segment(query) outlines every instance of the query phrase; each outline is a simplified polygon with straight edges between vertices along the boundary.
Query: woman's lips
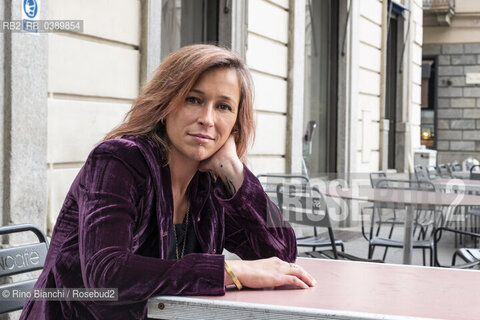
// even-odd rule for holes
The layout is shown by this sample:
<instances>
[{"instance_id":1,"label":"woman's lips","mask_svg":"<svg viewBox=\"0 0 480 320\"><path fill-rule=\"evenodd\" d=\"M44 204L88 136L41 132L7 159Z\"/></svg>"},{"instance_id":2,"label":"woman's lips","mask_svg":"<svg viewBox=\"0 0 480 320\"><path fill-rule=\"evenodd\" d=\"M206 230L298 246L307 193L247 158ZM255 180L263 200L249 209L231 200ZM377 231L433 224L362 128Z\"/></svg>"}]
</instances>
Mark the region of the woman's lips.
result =
<instances>
[{"instance_id":1,"label":"woman's lips","mask_svg":"<svg viewBox=\"0 0 480 320\"><path fill-rule=\"evenodd\" d=\"M196 134L187 134L194 139L196 142L201 143L207 143L213 141L213 138L210 137L206 135Z\"/></svg>"}]
</instances>

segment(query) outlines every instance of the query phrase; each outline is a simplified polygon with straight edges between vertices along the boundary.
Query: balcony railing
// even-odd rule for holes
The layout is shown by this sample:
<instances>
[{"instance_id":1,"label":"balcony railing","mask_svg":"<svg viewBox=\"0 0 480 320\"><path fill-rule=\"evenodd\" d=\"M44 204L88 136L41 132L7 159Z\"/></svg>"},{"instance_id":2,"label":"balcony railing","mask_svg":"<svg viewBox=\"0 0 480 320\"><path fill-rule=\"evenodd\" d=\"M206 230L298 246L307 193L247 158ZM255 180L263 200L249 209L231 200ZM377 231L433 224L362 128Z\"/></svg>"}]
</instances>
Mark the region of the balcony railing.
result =
<instances>
[{"instance_id":1,"label":"balcony railing","mask_svg":"<svg viewBox=\"0 0 480 320\"><path fill-rule=\"evenodd\" d=\"M449 8L455 8L455 0L423 0L423 9L426 10L433 10Z\"/></svg>"},{"instance_id":2,"label":"balcony railing","mask_svg":"<svg viewBox=\"0 0 480 320\"><path fill-rule=\"evenodd\" d=\"M451 20L455 14L455 0L423 0L423 9L425 15L431 15L436 16L436 22L441 25L451 25Z\"/></svg>"}]
</instances>

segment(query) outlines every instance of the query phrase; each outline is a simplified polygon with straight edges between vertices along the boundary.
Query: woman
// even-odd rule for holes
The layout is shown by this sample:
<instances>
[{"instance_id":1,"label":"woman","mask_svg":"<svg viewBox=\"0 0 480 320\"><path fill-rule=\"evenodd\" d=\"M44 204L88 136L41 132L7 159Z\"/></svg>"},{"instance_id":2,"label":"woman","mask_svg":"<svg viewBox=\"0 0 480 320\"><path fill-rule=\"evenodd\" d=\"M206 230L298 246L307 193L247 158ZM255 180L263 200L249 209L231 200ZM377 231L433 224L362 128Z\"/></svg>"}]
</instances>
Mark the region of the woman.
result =
<instances>
[{"instance_id":1,"label":"woman","mask_svg":"<svg viewBox=\"0 0 480 320\"><path fill-rule=\"evenodd\" d=\"M270 202L257 179L241 162L254 129L250 77L246 66L230 51L210 45L196 45L183 48L172 54L159 66L152 79L143 89L127 116L126 121L107 135L104 141L93 150L72 185L55 225L45 267L36 284L36 288L118 288L119 301L27 301L21 319L145 319L147 299L155 295L223 295L227 285L235 284L240 289L242 285L254 288L293 285L303 288L313 286L315 281L301 268L291 263L296 259L296 244L294 232L281 218L278 208ZM238 260L226 261L221 253L224 247L247 261Z\"/></svg>"}]
</instances>

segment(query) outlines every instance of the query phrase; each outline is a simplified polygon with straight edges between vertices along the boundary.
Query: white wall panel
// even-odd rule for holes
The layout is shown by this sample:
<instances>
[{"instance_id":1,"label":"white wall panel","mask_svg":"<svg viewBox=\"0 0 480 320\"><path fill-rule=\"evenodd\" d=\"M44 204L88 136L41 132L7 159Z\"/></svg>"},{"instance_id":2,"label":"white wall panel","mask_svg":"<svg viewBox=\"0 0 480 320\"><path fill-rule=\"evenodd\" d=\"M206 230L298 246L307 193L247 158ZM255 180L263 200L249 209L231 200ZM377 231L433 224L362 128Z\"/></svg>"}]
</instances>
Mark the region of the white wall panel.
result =
<instances>
[{"instance_id":1,"label":"white wall panel","mask_svg":"<svg viewBox=\"0 0 480 320\"><path fill-rule=\"evenodd\" d=\"M287 11L263 0L253 0L248 3L249 19L248 30L286 44L288 41L288 22L289 16Z\"/></svg>"},{"instance_id":2,"label":"white wall panel","mask_svg":"<svg viewBox=\"0 0 480 320\"><path fill-rule=\"evenodd\" d=\"M269 157L253 156L249 156L247 160L247 165L250 170L256 175L263 173L284 173L286 169L285 158L281 157Z\"/></svg>"},{"instance_id":3,"label":"white wall panel","mask_svg":"<svg viewBox=\"0 0 480 320\"><path fill-rule=\"evenodd\" d=\"M86 158L93 147L112 129L116 126L121 123L126 113L131 108L129 104L81 101L69 100L60 100L48 99L48 122L47 163L75 162L83 162Z\"/></svg>"},{"instance_id":4,"label":"white wall panel","mask_svg":"<svg viewBox=\"0 0 480 320\"><path fill-rule=\"evenodd\" d=\"M281 78L252 71L251 72L255 87L255 108L258 110L271 111L283 113L287 113L287 81Z\"/></svg>"},{"instance_id":5,"label":"white wall panel","mask_svg":"<svg viewBox=\"0 0 480 320\"><path fill-rule=\"evenodd\" d=\"M360 8L360 14L365 17L379 25L381 25L382 21L382 3L377 0L361 0L360 2L359 0Z\"/></svg>"},{"instance_id":6,"label":"white wall panel","mask_svg":"<svg viewBox=\"0 0 480 320\"><path fill-rule=\"evenodd\" d=\"M289 0L269 0L267 1L275 4L286 9L290 8L289 7ZM253 0L249 0L251 1Z\"/></svg>"},{"instance_id":7,"label":"white wall panel","mask_svg":"<svg viewBox=\"0 0 480 320\"><path fill-rule=\"evenodd\" d=\"M361 160L363 162L370 162L374 156L373 152L378 151L380 147L379 134L379 122L372 119L372 115L366 110L361 110L361 117L358 122L358 125L360 129L356 134L359 142L360 142L359 149Z\"/></svg>"},{"instance_id":8,"label":"white wall panel","mask_svg":"<svg viewBox=\"0 0 480 320\"><path fill-rule=\"evenodd\" d=\"M47 227L47 232L51 233L63 203L72 183L79 171L80 167L76 168L60 169L48 169L49 191L48 200Z\"/></svg>"},{"instance_id":9,"label":"white wall panel","mask_svg":"<svg viewBox=\"0 0 480 320\"><path fill-rule=\"evenodd\" d=\"M411 15L411 17L413 21L419 23L421 26L423 19L423 12L422 8L423 4L420 5L420 7L417 5L413 3L412 4L410 9Z\"/></svg>"},{"instance_id":10,"label":"white wall panel","mask_svg":"<svg viewBox=\"0 0 480 320\"><path fill-rule=\"evenodd\" d=\"M68 0L49 0L48 5L48 19L55 20L84 20L84 25L83 34L99 37L138 46L140 43L140 28L141 6L139 0L100 0L90 1Z\"/></svg>"},{"instance_id":11,"label":"white wall panel","mask_svg":"<svg viewBox=\"0 0 480 320\"><path fill-rule=\"evenodd\" d=\"M412 62L417 64L420 65L422 64L422 47L415 43L413 43L412 46Z\"/></svg>"},{"instance_id":12,"label":"white wall panel","mask_svg":"<svg viewBox=\"0 0 480 320\"><path fill-rule=\"evenodd\" d=\"M250 68L284 78L287 78L288 54L287 46L281 44L258 36L253 34L248 34L248 49L246 53L246 59L247 63Z\"/></svg>"},{"instance_id":13,"label":"white wall panel","mask_svg":"<svg viewBox=\"0 0 480 320\"><path fill-rule=\"evenodd\" d=\"M421 66L416 64L413 64L411 65L412 69L412 82L415 84L421 85L422 76L421 75Z\"/></svg>"},{"instance_id":14,"label":"white wall panel","mask_svg":"<svg viewBox=\"0 0 480 320\"><path fill-rule=\"evenodd\" d=\"M414 3L418 6L417 7L421 9L423 5L423 0L412 0L412 3ZM459 1L463 1L461 0L456 0L457 4ZM472 1L470 0L465 0L468 1ZM405 2L405 0L402 1ZM472 0L475 1L477 0Z\"/></svg>"},{"instance_id":15,"label":"white wall panel","mask_svg":"<svg viewBox=\"0 0 480 320\"><path fill-rule=\"evenodd\" d=\"M480 12L480 2L477 0L456 0L455 3L455 11L458 13L465 13Z\"/></svg>"},{"instance_id":16,"label":"white wall panel","mask_svg":"<svg viewBox=\"0 0 480 320\"><path fill-rule=\"evenodd\" d=\"M381 70L381 51L378 49L364 43L359 43L359 66L363 67L373 71L380 72Z\"/></svg>"},{"instance_id":17,"label":"white wall panel","mask_svg":"<svg viewBox=\"0 0 480 320\"><path fill-rule=\"evenodd\" d=\"M411 147L412 152L413 154L413 150L418 150L416 149L420 148L420 138L414 138L416 137L420 137L420 125L412 125L411 128L412 134L412 138L413 136ZM413 158L413 155L412 156Z\"/></svg>"},{"instance_id":18,"label":"white wall panel","mask_svg":"<svg viewBox=\"0 0 480 320\"><path fill-rule=\"evenodd\" d=\"M422 45L423 41L423 30L422 26L418 23L416 23L413 25L414 31L414 36L415 34L414 40L415 38L415 43L419 45Z\"/></svg>"},{"instance_id":19,"label":"white wall panel","mask_svg":"<svg viewBox=\"0 0 480 320\"><path fill-rule=\"evenodd\" d=\"M54 34L49 34L49 53L48 88L49 92L96 96L111 97L133 99L139 94L139 52L135 50Z\"/></svg>"},{"instance_id":20,"label":"white wall panel","mask_svg":"<svg viewBox=\"0 0 480 320\"><path fill-rule=\"evenodd\" d=\"M268 155L284 155L286 151L286 129L287 119L285 115L267 113L257 112L256 115L257 127L255 143L249 153L259 155L263 154Z\"/></svg>"},{"instance_id":21,"label":"white wall panel","mask_svg":"<svg viewBox=\"0 0 480 320\"><path fill-rule=\"evenodd\" d=\"M361 156L360 152L357 152L356 157L357 162L356 165L357 169L356 172L359 173L369 173L373 171L378 171L379 169L379 158L380 156L378 151L372 151L371 154L370 159L371 159L368 163L363 163L361 160Z\"/></svg>"},{"instance_id":22,"label":"white wall panel","mask_svg":"<svg viewBox=\"0 0 480 320\"><path fill-rule=\"evenodd\" d=\"M364 18L360 17L359 22L359 40L362 41L366 42L377 48L381 49L381 27L378 25Z\"/></svg>"},{"instance_id":23,"label":"white wall panel","mask_svg":"<svg viewBox=\"0 0 480 320\"><path fill-rule=\"evenodd\" d=\"M421 123L421 106L418 104L412 104L412 111L410 117L411 118L410 121L413 125L420 125ZM420 137L419 135L418 137Z\"/></svg>"},{"instance_id":24,"label":"white wall panel","mask_svg":"<svg viewBox=\"0 0 480 320\"><path fill-rule=\"evenodd\" d=\"M378 151L380 147L380 143L379 139L380 135L380 128L379 123L378 121L374 121L370 119L371 120L367 125L368 129L366 132L366 134L367 148L372 152L376 150Z\"/></svg>"},{"instance_id":25,"label":"white wall panel","mask_svg":"<svg viewBox=\"0 0 480 320\"><path fill-rule=\"evenodd\" d=\"M374 121L379 121L380 117L380 98L381 97L368 95L360 94L358 96L358 104L361 110L365 110L369 111L371 120Z\"/></svg>"},{"instance_id":26,"label":"white wall panel","mask_svg":"<svg viewBox=\"0 0 480 320\"><path fill-rule=\"evenodd\" d=\"M421 86L416 84L412 84L412 103L419 104L420 106L421 102Z\"/></svg>"},{"instance_id":27,"label":"white wall panel","mask_svg":"<svg viewBox=\"0 0 480 320\"><path fill-rule=\"evenodd\" d=\"M367 70L360 68L359 69L359 82L358 87L360 92L365 93L376 95L380 95L380 74L378 73Z\"/></svg>"}]
</instances>

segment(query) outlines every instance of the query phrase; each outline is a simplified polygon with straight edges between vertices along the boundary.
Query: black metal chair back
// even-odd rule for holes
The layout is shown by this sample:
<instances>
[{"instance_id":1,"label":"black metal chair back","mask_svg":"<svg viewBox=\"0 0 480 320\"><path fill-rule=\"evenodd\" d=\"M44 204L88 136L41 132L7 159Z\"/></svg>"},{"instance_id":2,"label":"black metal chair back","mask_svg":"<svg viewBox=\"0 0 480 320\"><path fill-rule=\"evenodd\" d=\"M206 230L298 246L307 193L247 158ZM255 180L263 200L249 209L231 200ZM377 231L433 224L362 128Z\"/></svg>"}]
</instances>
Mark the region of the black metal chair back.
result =
<instances>
[{"instance_id":1,"label":"black metal chair back","mask_svg":"<svg viewBox=\"0 0 480 320\"><path fill-rule=\"evenodd\" d=\"M380 171L376 172L371 172L369 176L370 176L370 180L372 188L374 188L376 184L376 182L380 179L385 179L386 177L386 173L383 171Z\"/></svg>"},{"instance_id":2,"label":"black metal chair back","mask_svg":"<svg viewBox=\"0 0 480 320\"><path fill-rule=\"evenodd\" d=\"M48 249L48 242L46 237L42 231L32 224L22 224L18 225L0 226L0 235L5 235L23 232L33 232L37 237L39 242L35 243L5 248L0 249L0 277L5 277L14 275L43 269ZM19 290L19 292L24 292L31 291L37 279L9 283L0 285L0 292L13 292L13 290ZM18 299L14 300L0 299L0 314L22 309L26 299L20 300Z\"/></svg>"},{"instance_id":3,"label":"black metal chair back","mask_svg":"<svg viewBox=\"0 0 480 320\"><path fill-rule=\"evenodd\" d=\"M430 180L434 180L438 178L437 170L435 166L429 166L427 167L427 171L428 179ZM416 179L419 180L421 179Z\"/></svg>"},{"instance_id":4,"label":"black metal chair back","mask_svg":"<svg viewBox=\"0 0 480 320\"><path fill-rule=\"evenodd\" d=\"M256 175L262 185L265 192L274 203L278 205L277 194L277 186L282 183L305 184L309 184L309 179L306 175L294 174L273 173L271 174L262 174Z\"/></svg>"},{"instance_id":5,"label":"black metal chair back","mask_svg":"<svg viewBox=\"0 0 480 320\"><path fill-rule=\"evenodd\" d=\"M308 185L288 184L279 184L277 187L277 197L279 207L285 219L291 223L315 227L326 228L328 231L331 247L336 260L338 258L335 240L328 211L328 207L324 196L317 187L312 187Z\"/></svg>"},{"instance_id":6,"label":"black metal chair back","mask_svg":"<svg viewBox=\"0 0 480 320\"><path fill-rule=\"evenodd\" d=\"M462 171L462 167L460 163L457 161L455 161L452 163L453 171Z\"/></svg>"},{"instance_id":7,"label":"black metal chair back","mask_svg":"<svg viewBox=\"0 0 480 320\"><path fill-rule=\"evenodd\" d=\"M415 177L418 180L428 180L429 178L426 169L421 165L417 165L414 167Z\"/></svg>"},{"instance_id":8,"label":"black metal chair back","mask_svg":"<svg viewBox=\"0 0 480 320\"><path fill-rule=\"evenodd\" d=\"M480 170L480 165L473 165L470 169L470 179L473 180L480 180L480 173L479 168Z\"/></svg>"},{"instance_id":9,"label":"black metal chair back","mask_svg":"<svg viewBox=\"0 0 480 320\"><path fill-rule=\"evenodd\" d=\"M434 192L436 189L435 185L431 181L427 180L413 180L391 179L379 179L375 187L377 188L384 189L407 190L430 191Z\"/></svg>"},{"instance_id":10,"label":"black metal chair back","mask_svg":"<svg viewBox=\"0 0 480 320\"><path fill-rule=\"evenodd\" d=\"M374 207L366 207L361 209L362 221L362 233L364 237L369 243L369 250L368 257L371 259L376 246L381 246L386 248L382 259L385 260L388 247L394 247L399 248L403 246L403 241L396 241L391 239L393 227L390 231L388 238L380 237L378 231L374 234L373 227L379 217L376 217L376 209L388 207L394 209L401 209L405 207L403 204L383 203L375 203ZM387 190L402 190L435 191L435 186L430 180L412 180L390 179L378 179L375 186L376 189L385 189L385 196L388 196ZM413 247L423 249L423 259L425 265L426 263L425 250L430 250L430 264L433 265L433 256L432 254L433 242L425 239L426 231L430 223L419 214L423 210L418 210L415 218L415 224L420 226L421 230L418 240L413 242ZM371 210L370 217L370 227L369 232L365 229L363 221L367 210ZM422 235L423 240L427 241L421 241L420 235Z\"/></svg>"},{"instance_id":11,"label":"black metal chair back","mask_svg":"<svg viewBox=\"0 0 480 320\"><path fill-rule=\"evenodd\" d=\"M448 179L452 178L450 171L445 164L439 164L438 167L438 172L439 176L443 179Z\"/></svg>"}]
</instances>

